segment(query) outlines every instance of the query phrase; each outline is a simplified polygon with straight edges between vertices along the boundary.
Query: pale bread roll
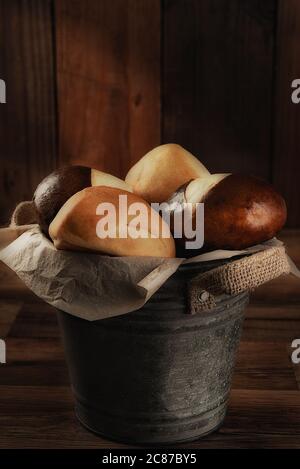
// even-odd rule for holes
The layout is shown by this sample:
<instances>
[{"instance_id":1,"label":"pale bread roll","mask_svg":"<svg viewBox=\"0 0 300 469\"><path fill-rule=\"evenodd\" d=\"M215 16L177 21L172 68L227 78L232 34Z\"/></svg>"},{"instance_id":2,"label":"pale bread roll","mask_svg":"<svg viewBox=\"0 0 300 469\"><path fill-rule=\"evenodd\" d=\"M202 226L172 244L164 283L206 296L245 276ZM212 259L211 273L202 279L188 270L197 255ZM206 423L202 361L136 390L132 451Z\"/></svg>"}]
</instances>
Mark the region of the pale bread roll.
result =
<instances>
[{"instance_id":1,"label":"pale bread roll","mask_svg":"<svg viewBox=\"0 0 300 469\"><path fill-rule=\"evenodd\" d=\"M49 234L57 249L82 250L87 250L115 256L144 256L167 257L175 257L175 243L168 226L156 212L142 199L136 195L121 189L101 186L86 188L72 196L59 211L49 227ZM124 213L120 218L119 213L120 196L127 196L128 207L134 203L139 203L145 213L144 221L140 226L145 238L133 238L130 232L128 237L121 237L123 229L126 234L128 224L135 220L137 215L125 213L128 219L124 219ZM103 203L110 203L116 210L115 229L117 238L110 236L103 239L97 235L97 228L107 213L99 214L99 206Z\"/></svg>"},{"instance_id":2,"label":"pale bread roll","mask_svg":"<svg viewBox=\"0 0 300 469\"><path fill-rule=\"evenodd\" d=\"M191 180L209 175L209 171L205 167L198 159L179 145L175 144L165 144L155 148L140 159L129 171L124 181L133 188L133 192L149 202L164 202L175 192L178 187Z\"/></svg>"}]
</instances>

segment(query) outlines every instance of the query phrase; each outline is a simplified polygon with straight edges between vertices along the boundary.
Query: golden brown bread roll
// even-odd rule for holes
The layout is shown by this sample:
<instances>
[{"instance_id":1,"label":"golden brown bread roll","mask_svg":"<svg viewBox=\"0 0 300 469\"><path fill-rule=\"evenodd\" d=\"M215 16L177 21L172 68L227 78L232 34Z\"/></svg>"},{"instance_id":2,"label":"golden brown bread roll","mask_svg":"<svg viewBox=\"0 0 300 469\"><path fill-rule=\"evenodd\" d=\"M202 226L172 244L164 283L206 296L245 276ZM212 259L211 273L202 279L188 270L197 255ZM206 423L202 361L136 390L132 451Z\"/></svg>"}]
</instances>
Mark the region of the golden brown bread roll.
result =
<instances>
[{"instance_id":1,"label":"golden brown bread roll","mask_svg":"<svg viewBox=\"0 0 300 469\"><path fill-rule=\"evenodd\" d=\"M41 181L37 188L33 197L33 201L35 206L40 226L43 232L47 235L49 226L59 210L68 199L77 192L87 187L94 186L102 186L115 187L132 192L131 187L122 180L109 174L83 166L74 165L63 167L53 172Z\"/></svg>"},{"instance_id":2,"label":"golden brown bread roll","mask_svg":"<svg viewBox=\"0 0 300 469\"><path fill-rule=\"evenodd\" d=\"M198 159L179 145L175 144L165 144L155 148L140 159L129 171L125 179L126 182L133 188L133 192L142 197L149 202L162 202L167 200L179 186L193 179L209 175L208 171Z\"/></svg>"},{"instance_id":3,"label":"golden brown bread roll","mask_svg":"<svg viewBox=\"0 0 300 469\"><path fill-rule=\"evenodd\" d=\"M87 188L73 195L62 207L50 225L49 232L55 246L59 249L84 250L95 251L116 256L140 256L175 257L175 243L168 226L162 219L145 201L135 194L119 189L101 186ZM127 229L136 218L135 208L132 204L139 204L145 214L142 222L138 227L145 237L135 239L130 231L127 237L121 237L127 234ZM110 203L115 210L115 220L112 219L112 228L116 230L116 234L112 233L107 238L101 239L99 235L109 228L107 212L103 211L106 207L102 205L100 210L98 205ZM124 197L120 203L121 196L127 196L127 211L119 215L120 204L124 204Z\"/></svg>"},{"instance_id":4,"label":"golden brown bread roll","mask_svg":"<svg viewBox=\"0 0 300 469\"><path fill-rule=\"evenodd\" d=\"M197 179L181 187L168 201L168 207L174 206L174 200L180 203L186 202L195 203L204 202L204 239L205 247L211 249L243 249L270 239L284 226L286 219L286 207L284 199L275 190L271 185L262 180L255 177L236 174L215 174L203 179ZM189 255L196 255L192 251ZM181 243L187 240L183 238Z\"/></svg>"}]
</instances>

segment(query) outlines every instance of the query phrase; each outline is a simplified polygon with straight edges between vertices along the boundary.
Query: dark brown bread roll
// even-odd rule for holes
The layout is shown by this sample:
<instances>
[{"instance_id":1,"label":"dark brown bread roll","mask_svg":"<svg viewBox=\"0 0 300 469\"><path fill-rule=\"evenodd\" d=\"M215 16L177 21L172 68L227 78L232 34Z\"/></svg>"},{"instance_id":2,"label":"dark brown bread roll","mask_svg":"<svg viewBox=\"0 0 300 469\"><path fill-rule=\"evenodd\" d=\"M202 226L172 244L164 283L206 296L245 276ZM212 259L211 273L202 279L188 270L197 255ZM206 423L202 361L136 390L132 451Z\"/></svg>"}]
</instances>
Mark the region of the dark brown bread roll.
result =
<instances>
[{"instance_id":1,"label":"dark brown bread roll","mask_svg":"<svg viewBox=\"0 0 300 469\"><path fill-rule=\"evenodd\" d=\"M48 236L48 229L50 224L62 206L71 196L87 187L101 185L111 187L118 187L131 192L131 187L122 180L109 174L88 167L75 165L64 167L55 171L42 180L34 193L33 200L36 210L40 226L43 232Z\"/></svg>"},{"instance_id":2,"label":"dark brown bread roll","mask_svg":"<svg viewBox=\"0 0 300 469\"><path fill-rule=\"evenodd\" d=\"M232 174L222 180L205 195L203 201L205 205L205 244L210 247L215 248L242 249L268 240L275 236L277 232L281 230L285 223L287 214L285 201L275 190L271 185L258 178L248 176Z\"/></svg>"},{"instance_id":3,"label":"dark brown bread roll","mask_svg":"<svg viewBox=\"0 0 300 469\"><path fill-rule=\"evenodd\" d=\"M174 195L168 200L168 207L174 206L174 201L178 203L188 202L193 203L204 203L204 241L206 249L231 249L236 250L243 249L270 239L284 226L287 214L285 201L270 184L258 178L239 174L214 174L206 177L194 180L178 189ZM177 242L182 245L186 241L185 237ZM190 251L189 256L198 254Z\"/></svg>"}]
</instances>

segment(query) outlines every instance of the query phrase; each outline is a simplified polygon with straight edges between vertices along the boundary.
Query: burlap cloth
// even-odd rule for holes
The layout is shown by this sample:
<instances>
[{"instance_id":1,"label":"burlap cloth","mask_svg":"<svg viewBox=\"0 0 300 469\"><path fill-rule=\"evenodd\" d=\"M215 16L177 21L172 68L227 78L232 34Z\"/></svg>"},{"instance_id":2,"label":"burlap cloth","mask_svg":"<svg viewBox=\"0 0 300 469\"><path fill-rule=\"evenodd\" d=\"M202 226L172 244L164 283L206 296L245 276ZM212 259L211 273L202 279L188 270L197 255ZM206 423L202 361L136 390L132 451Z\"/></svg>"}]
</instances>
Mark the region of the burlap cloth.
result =
<instances>
[{"instance_id":1,"label":"burlap cloth","mask_svg":"<svg viewBox=\"0 0 300 469\"><path fill-rule=\"evenodd\" d=\"M216 306L216 296L223 294L233 295L246 291L253 290L259 286L281 275L290 273L291 267L283 245L267 249L231 262L199 275L192 280L189 288L190 310L192 315L206 309L211 309Z\"/></svg>"}]
</instances>

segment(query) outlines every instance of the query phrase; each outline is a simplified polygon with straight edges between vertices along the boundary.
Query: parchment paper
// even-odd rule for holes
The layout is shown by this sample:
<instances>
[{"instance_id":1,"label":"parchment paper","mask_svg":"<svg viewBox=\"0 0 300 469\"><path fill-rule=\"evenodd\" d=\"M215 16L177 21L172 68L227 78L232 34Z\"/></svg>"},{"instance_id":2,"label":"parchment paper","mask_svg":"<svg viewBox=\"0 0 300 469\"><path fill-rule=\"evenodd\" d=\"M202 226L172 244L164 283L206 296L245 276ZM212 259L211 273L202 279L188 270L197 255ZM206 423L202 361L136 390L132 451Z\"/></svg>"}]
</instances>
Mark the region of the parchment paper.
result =
<instances>
[{"instance_id":1,"label":"parchment paper","mask_svg":"<svg viewBox=\"0 0 300 469\"><path fill-rule=\"evenodd\" d=\"M48 303L57 308L76 316L92 321L128 313L142 307L145 303L178 268L182 263L203 262L234 257L259 251L282 243L275 239L242 251L229 251L219 250L203 254L187 260L178 258L172 259L149 257L113 257L83 252L76 252L57 250L49 240L42 234L37 226L33 225L25 227L9 228L0 230L0 246L6 246L0 252L0 259L17 274L34 293ZM294 273L300 275L297 267L293 264Z\"/></svg>"}]
</instances>

